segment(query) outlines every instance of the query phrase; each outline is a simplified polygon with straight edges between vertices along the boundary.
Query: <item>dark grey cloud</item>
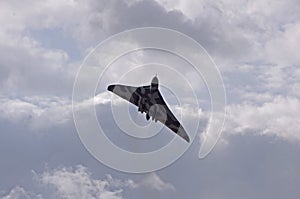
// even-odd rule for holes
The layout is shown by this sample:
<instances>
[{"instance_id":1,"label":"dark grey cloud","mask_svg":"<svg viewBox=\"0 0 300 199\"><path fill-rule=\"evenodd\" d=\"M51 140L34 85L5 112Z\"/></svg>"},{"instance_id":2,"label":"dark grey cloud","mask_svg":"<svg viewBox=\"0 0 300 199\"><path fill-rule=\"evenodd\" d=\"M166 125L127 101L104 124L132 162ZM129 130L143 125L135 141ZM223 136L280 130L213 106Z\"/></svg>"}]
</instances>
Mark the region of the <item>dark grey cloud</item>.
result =
<instances>
[{"instance_id":1,"label":"dark grey cloud","mask_svg":"<svg viewBox=\"0 0 300 199\"><path fill-rule=\"evenodd\" d=\"M111 19L105 34L111 35L131 28L135 28L147 26L155 26L168 28L180 31L200 42L209 52L216 56L233 60L239 59L245 57L249 58L249 54L253 49L253 42L245 36L244 32L234 24L231 24L221 10L215 9L207 10L205 14L201 15L195 20L190 19L179 10L170 10L168 11L158 3L154 1L139 1L129 4L122 2L114 2L107 6L109 11L106 20ZM95 23L90 23L92 29L96 31L104 31L100 28L103 23L99 24ZM103 4L100 2L94 6L93 12L97 13L97 12L101 13Z\"/></svg>"}]
</instances>

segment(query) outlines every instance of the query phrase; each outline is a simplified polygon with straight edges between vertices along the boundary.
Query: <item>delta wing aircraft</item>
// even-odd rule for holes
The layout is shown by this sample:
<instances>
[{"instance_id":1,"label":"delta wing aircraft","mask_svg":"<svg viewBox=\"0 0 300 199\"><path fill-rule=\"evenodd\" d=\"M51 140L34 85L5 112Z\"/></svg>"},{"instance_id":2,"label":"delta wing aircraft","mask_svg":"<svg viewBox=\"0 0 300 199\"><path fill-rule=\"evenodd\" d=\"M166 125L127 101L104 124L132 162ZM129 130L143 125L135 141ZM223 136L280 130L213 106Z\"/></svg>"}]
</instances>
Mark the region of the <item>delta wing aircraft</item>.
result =
<instances>
[{"instance_id":1,"label":"delta wing aircraft","mask_svg":"<svg viewBox=\"0 0 300 199\"><path fill-rule=\"evenodd\" d=\"M117 85L109 85L108 90L135 105L138 107L138 111L142 113L146 112L146 118L148 121L151 117L155 122L159 121L170 129L175 133L189 143L190 140L188 135L181 124L176 118L168 107L163 98L159 90L159 81L156 75L152 80L150 85L137 87L115 84Z\"/></svg>"}]
</instances>

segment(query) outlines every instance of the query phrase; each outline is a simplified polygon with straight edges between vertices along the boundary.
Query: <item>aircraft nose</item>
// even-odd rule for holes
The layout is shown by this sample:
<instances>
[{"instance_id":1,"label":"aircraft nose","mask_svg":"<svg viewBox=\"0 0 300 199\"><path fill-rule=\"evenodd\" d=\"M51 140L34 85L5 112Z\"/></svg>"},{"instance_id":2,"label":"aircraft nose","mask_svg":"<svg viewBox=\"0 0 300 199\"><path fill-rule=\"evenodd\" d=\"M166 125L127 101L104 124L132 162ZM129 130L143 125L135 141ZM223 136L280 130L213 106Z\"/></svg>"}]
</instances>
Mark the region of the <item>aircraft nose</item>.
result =
<instances>
[{"instance_id":1,"label":"aircraft nose","mask_svg":"<svg viewBox=\"0 0 300 199\"><path fill-rule=\"evenodd\" d=\"M155 76L152 80L152 84L154 84L158 85L159 83L158 78Z\"/></svg>"}]
</instances>

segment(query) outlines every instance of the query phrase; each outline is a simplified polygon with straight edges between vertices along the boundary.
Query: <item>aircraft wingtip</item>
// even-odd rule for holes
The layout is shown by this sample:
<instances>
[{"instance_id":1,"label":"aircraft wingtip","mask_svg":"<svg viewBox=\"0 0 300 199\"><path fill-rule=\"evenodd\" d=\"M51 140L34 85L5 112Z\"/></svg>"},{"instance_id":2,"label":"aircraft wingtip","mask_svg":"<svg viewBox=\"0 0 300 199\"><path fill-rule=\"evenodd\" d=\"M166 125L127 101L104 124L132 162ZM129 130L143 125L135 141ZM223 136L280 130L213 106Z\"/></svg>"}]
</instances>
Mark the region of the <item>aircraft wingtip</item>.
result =
<instances>
[{"instance_id":1,"label":"aircraft wingtip","mask_svg":"<svg viewBox=\"0 0 300 199\"><path fill-rule=\"evenodd\" d=\"M113 91L115 86L113 85L109 85L107 89L109 91Z\"/></svg>"},{"instance_id":2,"label":"aircraft wingtip","mask_svg":"<svg viewBox=\"0 0 300 199\"><path fill-rule=\"evenodd\" d=\"M188 143L190 143L189 137L187 140Z\"/></svg>"},{"instance_id":3,"label":"aircraft wingtip","mask_svg":"<svg viewBox=\"0 0 300 199\"><path fill-rule=\"evenodd\" d=\"M190 142L190 140L188 136L187 136L183 138L188 142L189 144Z\"/></svg>"},{"instance_id":4,"label":"aircraft wingtip","mask_svg":"<svg viewBox=\"0 0 300 199\"><path fill-rule=\"evenodd\" d=\"M188 134L186 132L182 126L180 126L178 130L177 134L189 143L190 141Z\"/></svg>"}]
</instances>

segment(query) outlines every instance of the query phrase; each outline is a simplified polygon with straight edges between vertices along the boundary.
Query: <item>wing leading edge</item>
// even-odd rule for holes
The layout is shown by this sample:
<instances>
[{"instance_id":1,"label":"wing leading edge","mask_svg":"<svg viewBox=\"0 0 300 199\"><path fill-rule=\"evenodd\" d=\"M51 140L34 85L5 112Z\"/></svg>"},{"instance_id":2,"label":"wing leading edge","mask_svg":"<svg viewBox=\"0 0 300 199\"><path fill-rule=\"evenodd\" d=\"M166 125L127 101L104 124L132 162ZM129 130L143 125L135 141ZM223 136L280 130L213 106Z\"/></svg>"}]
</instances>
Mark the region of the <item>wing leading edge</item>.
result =
<instances>
[{"instance_id":1,"label":"wing leading edge","mask_svg":"<svg viewBox=\"0 0 300 199\"><path fill-rule=\"evenodd\" d=\"M160 109L164 109L166 116L161 117L160 118L158 114L156 117L159 121L165 125L175 133L179 135L181 137L188 142L190 141L189 137L184 128L173 114L171 110L169 109L162 96L158 89L157 92L157 93L151 95L154 95L155 104L159 104L160 108Z\"/></svg>"}]
</instances>

